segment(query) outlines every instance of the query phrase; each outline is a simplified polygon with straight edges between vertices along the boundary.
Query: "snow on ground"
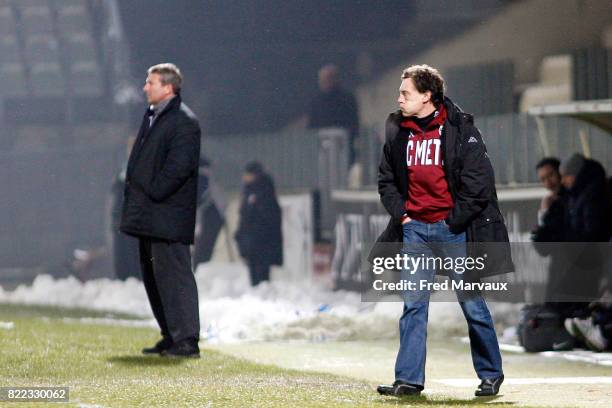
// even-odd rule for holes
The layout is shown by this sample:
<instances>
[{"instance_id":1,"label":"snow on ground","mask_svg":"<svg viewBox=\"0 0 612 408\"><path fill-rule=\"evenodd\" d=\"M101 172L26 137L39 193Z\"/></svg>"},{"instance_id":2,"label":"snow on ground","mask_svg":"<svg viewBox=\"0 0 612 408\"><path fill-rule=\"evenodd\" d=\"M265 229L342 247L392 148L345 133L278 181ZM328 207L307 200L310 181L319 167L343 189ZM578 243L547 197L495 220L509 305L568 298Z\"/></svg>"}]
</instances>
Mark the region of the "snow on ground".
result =
<instances>
[{"instance_id":1,"label":"snow on ground","mask_svg":"<svg viewBox=\"0 0 612 408\"><path fill-rule=\"evenodd\" d=\"M14 327L14 323L12 322L8 322L0 321L0 329L9 330L13 329Z\"/></svg>"},{"instance_id":2,"label":"snow on ground","mask_svg":"<svg viewBox=\"0 0 612 408\"><path fill-rule=\"evenodd\" d=\"M254 288L250 287L246 267L236 263L209 263L199 267L196 272L199 294L202 337L212 342L257 341L265 340L294 339L317 341L334 340L397 338L397 322L403 306L398 301L371 303L361 302L360 293L344 291L332 291L314 283L277 281L263 283ZM152 315L143 285L138 280L130 279L123 281L104 279L81 282L74 278L55 279L47 275L39 275L30 286L21 285L13 291L4 291L0 286L0 302L59 306L134 314L150 320ZM465 329L465 323L457 303L431 302L429 316L430 328L453 331ZM506 315L508 306L498 306L494 304L491 309L501 308ZM516 310L516 304L509 307Z\"/></svg>"}]
</instances>

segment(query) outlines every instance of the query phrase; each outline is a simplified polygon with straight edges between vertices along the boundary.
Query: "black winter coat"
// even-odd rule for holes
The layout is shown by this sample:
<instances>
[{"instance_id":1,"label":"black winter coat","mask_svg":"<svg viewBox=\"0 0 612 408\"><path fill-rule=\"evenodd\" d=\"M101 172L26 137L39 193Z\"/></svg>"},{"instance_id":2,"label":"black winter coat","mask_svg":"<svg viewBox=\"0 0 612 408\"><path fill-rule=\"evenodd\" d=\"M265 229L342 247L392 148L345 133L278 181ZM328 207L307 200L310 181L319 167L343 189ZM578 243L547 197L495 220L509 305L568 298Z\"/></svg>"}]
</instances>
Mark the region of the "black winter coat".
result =
<instances>
[{"instance_id":1,"label":"black winter coat","mask_svg":"<svg viewBox=\"0 0 612 408\"><path fill-rule=\"evenodd\" d=\"M150 130L148 114L144 117L138 136L129 158L126 177L125 195L120 229L124 233L138 237L149 237L187 244L193 244L196 214L198 171L201 132L198 121L194 114L181 100L180 96L175 96L155 120Z\"/></svg>"},{"instance_id":2,"label":"black winter coat","mask_svg":"<svg viewBox=\"0 0 612 408\"><path fill-rule=\"evenodd\" d=\"M496 243L491 245L468 246L470 257L482 256L487 253L485 269L479 273L479 277L501 274L514 271L507 231L498 204L493 170L480 132L474 125L473 116L463 112L448 98L444 98L447 117L441 136L441 147L444 153L444 169L454 205L446 221L452 232L459 233L465 231L467 242ZM408 178L406 160L407 136L400 133L401 112L397 111L389 116L386 123L384 146L378 172L378 189L382 204L391 216L388 226L376 242L397 243L402 242L402 233L401 219L405 212L405 203L408 198ZM375 246L370 254L370 259L376 256L394 256L389 246Z\"/></svg>"},{"instance_id":3,"label":"black winter coat","mask_svg":"<svg viewBox=\"0 0 612 408\"><path fill-rule=\"evenodd\" d=\"M273 181L266 173L259 175L254 182L244 186L241 202L239 226L235 236L240 253L246 260L254 260L261 264L272 265L283 265L282 222L281 210L276 197Z\"/></svg>"},{"instance_id":4,"label":"black winter coat","mask_svg":"<svg viewBox=\"0 0 612 408\"><path fill-rule=\"evenodd\" d=\"M546 289L547 299L552 301L567 300L590 302L598 297L598 289L606 268L606 256L603 245L593 245L592 242L608 242L610 235L610 218L611 214L606 182L605 171L599 162L587 158L574 183L570 190L563 190L546 214L543 224L534 233L535 248L542 255L551 256L550 271ZM551 245L550 242L565 242L570 244ZM569 306L563 303L563 307Z\"/></svg>"},{"instance_id":5,"label":"black winter coat","mask_svg":"<svg viewBox=\"0 0 612 408\"><path fill-rule=\"evenodd\" d=\"M533 238L534 242L607 242L610 237L612 220L607 188L605 170L596 160L586 159L582 169L578 173L574 184L570 190L561 189L558 199L552 203L543 220L543 224L534 231ZM543 252L544 248L539 248L536 244L536 248L543 256L548 254Z\"/></svg>"},{"instance_id":6,"label":"black winter coat","mask_svg":"<svg viewBox=\"0 0 612 408\"><path fill-rule=\"evenodd\" d=\"M535 247L541 255L548 255L546 246L539 246L538 243L557 242L561 242L565 241L565 220L567 211L568 199L568 192L564 187L560 187L557 197L550 205L543 218L541 224L532 233L532 240L536 243Z\"/></svg>"},{"instance_id":7,"label":"black winter coat","mask_svg":"<svg viewBox=\"0 0 612 408\"><path fill-rule=\"evenodd\" d=\"M565 242L607 242L610 237L611 213L605 170L599 162L591 159L586 159L584 165L577 175L573 186L568 192L568 197L566 209L567 213L565 225Z\"/></svg>"}]
</instances>

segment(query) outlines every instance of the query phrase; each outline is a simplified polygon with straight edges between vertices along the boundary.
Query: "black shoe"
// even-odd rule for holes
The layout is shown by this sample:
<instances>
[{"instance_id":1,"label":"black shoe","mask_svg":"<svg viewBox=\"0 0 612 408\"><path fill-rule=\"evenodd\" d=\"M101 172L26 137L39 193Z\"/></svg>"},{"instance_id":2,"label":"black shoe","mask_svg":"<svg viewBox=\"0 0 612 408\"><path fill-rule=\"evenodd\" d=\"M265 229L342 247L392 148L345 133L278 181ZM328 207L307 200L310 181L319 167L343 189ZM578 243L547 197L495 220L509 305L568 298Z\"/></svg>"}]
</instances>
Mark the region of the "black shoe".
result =
<instances>
[{"instance_id":1,"label":"black shoe","mask_svg":"<svg viewBox=\"0 0 612 408\"><path fill-rule=\"evenodd\" d=\"M200 352L197 340L183 340L173 344L173 345L162 353L163 356L174 358L200 358Z\"/></svg>"},{"instance_id":2,"label":"black shoe","mask_svg":"<svg viewBox=\"0 0 612 408\"><path fill-rule=\"evenodd\" d=\"M163 337L162 339L155 344L155 346L148 348L143 348L142 351L143 354L161 354L172 346L173 343L170 337Z\"/></svg>"},{"instance_id":3,"label":"black shoe","mask_svg":"<svg viewBox=\"0 0 612 408\"><path fill-rule=\"evenodd\" d=\"M417 396L421 394L422 387L418 385L410 384L400 380L396 380L392 385L379 385L377 388L377 392L382 395L389 396L401 397L406 396Z\"/></svg>"},{"instance_id":4,"label":"black shoe","mask_svg":"<svg viewBox=\"0 0 612 408\"><path fill-rule=\"evenodd\" d=\"M504 380L504 376L502 374L500 377L482 380L482 381L478 388L475 392L475 396L490 396L497 395L499 391L500 387Z\"/></svg>"}]
</instances>

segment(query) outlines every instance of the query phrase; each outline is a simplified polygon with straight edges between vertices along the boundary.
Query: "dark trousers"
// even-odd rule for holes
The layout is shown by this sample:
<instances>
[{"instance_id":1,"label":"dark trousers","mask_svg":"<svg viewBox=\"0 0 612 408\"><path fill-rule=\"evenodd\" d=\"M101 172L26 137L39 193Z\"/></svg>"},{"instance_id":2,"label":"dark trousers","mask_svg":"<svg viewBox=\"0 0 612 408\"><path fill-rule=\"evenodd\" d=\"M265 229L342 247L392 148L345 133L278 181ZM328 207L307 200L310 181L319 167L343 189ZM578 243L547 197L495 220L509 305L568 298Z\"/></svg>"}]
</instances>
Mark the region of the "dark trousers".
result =
<instances>
[{"instance_id":1,"label":"dark trousers","mask_svg":"<svg viewBox=\"0 0 612 408\"><path fill-rule=\"evenodd\" d=\"M131 276L141 280L141 275L139 269L138 240L131 236L118 232L118 226L113 234L113 251L115 275L119 280L125 280Z\"/></svg>"},{"instance_id":2,"label":"dark trousers","mask_svg":"<svg viewBox=\"0 0 612 408\"><path fill-rule=\"evenodd\" d=\"M249 260L248 263L249 273L252 287L258 284L263 281L269 281L270 269L270 265L266 263L262 263L257 260Z\"/></svg>"},{"instance_id":3,"label":"dark trousers","mask_svg":"<svg viewBox=\"0 0 612 408\"><path fill-rule=\"evenodd\" d=\"M139 238L140 259L143 281L153 313L160 327L162 336L170 338L175 342L186 340L198 340L200 328L197 288L191 265L189 246L184 244L147 238Z\"/></svg>"}]
</instances>

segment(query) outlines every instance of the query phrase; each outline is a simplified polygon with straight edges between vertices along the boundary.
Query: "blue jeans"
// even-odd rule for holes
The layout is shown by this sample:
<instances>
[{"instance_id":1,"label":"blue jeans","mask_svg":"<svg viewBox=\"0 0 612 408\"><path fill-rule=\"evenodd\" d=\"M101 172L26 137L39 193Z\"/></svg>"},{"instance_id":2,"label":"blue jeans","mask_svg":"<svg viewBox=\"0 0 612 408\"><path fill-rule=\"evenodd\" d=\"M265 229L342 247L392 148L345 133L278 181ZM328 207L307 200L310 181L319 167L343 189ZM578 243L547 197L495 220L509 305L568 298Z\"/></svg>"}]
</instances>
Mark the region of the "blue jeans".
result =
<instances>
[{"instance_id":1,"label":"blue jeans","mask_svg":"<svg viewBox=\"0 0 612 408\"><path fill-rule=\"evenodd\" d=\"M423 388L425 377L426 345L429 298L429 290L422 290L417 299L405 296L403 313L399 321L400 337L400 346L395 365L395 378ZM461 296L457 293L463 313L468 325L472 359L474 368L480 379L494 378L502 375L502 361L492 319L486 303L479 293L471 293L467 296ZM414 220L403 225L404 253L428 257L466 257L465 233L455 234L450 231L444 220L430 224ZM433 282L436 270L420 266L408 280L423 279ZM461 279L461 275L452 270L451 279ZM436 245L433 249L429 243L448 243L449 245ZM406 271L402 271L402 278L406 277Z\"/></svg>"}]
</instances>

